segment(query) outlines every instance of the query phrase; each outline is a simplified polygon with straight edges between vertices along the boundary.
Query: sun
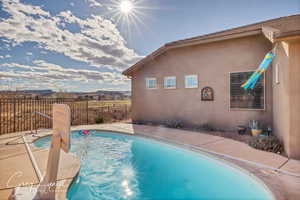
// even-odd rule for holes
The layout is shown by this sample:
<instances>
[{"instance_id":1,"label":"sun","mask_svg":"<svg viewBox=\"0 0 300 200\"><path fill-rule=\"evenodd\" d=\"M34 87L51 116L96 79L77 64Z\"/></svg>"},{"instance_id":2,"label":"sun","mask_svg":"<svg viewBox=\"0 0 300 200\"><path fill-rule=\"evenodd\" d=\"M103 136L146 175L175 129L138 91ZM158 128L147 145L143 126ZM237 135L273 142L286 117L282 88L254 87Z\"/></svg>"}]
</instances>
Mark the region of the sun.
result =
<instances>
[{"instance_id":1,"label":"sun","mask_svg":"<svg viewBox=\"0 0 300 200\"><path fill-rule=\"evenodd\" d=\"M109 2L104 7L108 9L104 12L104 16L108 18L122 30L122 34L126 35L127 40L132 40L131 35L134 30L136 34L141 34L141 26L143 26L143 29L148 28L146 23L148 16L149 12L154 9L158 9L156 8L148 5L149 0L105 0Z\"/></svg>"},{"instance_id":2,"label":"sun","mask_svg":"<svg viewBox=\"0 0 300 200\"><path fill-rule=\"evenodd\" d=\"M122 13L127 14L131 13L133 9L133 3L129 0L122 0L120 3L119 8Z\"/></svg>"}]
</instances>

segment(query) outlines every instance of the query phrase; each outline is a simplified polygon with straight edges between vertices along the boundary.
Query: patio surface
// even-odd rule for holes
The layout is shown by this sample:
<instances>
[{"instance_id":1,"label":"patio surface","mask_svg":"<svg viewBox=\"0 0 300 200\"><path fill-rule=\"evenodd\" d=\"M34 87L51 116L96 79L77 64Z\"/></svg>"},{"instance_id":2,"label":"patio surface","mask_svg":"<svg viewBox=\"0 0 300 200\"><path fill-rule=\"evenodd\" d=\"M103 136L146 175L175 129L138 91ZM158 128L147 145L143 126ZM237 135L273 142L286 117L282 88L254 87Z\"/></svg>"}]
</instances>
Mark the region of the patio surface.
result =
<instances>
[{"instance_id":1,"label":"patio surface","mask_svg":"<svg viewBox=\"0 0 300 200\"><path fill-rule=\"evenodd\" d=\"M21 136L27 132L22 132L20 133L16 133L8 134L0 136L0 199L8 199L9 196L14 188L18 186L36 187L39 182L38 176L34 168L26 149L25 145ZM79 171L80 167L80 161L75 155L71 154L66 154L65 152L61 151L59 168L57 180L59 184L57 195L58 199L63 199L65 196L67 189L73 179ZM42 174L44 174L46 169L48 155L49 151L32 146L30 146L38 166L38 167ZM26 138L29 143L38 138L30 136L32 135L27 135ZM40 135L47 135L50 133L48 129L47 131L41 131Z\"/></svg>"},{"instance_id":2,"label":"patio surface","mask_svg":"<svg viewBox=\"0 0 300 200\"><path fill-rule=\"evenodd\" d=\"M262 179L274 194L277 199L300 199L300 161L291 159L272 153L257 150L250 147L247 144L221 137L202 133L183 130L166 128L161 126L154 126L136 125L124 123L115 123L113 124L87 125L72 127L72 130L91 129L105 130L130 134L135 134L160 140L178 145L185 145L184 147L194 150L204 151L226 161L233 163L247 170L261 179ZM21 138L16 139L25 133L18 133L8 134L0 136L0 199L7 199L13 188L22 185L34 185L38 184L38 179ZM72 155L63 153L61 159L58 180L63 181L67 189L71 181L76 175L80 166L79 159ZM40 169L43 173L45 169L48 150L43 150L31 146ZM50 130L40 130L38 135L42 136L50 134ZM27 139L30 143L37 138L27 135ZM59 199L63 199L65 195L66 189L64 193L59 194ZM12 144L7 145L10 140ZM19 172L23 174L15 174Z\"/></svg>"}]
</instances>

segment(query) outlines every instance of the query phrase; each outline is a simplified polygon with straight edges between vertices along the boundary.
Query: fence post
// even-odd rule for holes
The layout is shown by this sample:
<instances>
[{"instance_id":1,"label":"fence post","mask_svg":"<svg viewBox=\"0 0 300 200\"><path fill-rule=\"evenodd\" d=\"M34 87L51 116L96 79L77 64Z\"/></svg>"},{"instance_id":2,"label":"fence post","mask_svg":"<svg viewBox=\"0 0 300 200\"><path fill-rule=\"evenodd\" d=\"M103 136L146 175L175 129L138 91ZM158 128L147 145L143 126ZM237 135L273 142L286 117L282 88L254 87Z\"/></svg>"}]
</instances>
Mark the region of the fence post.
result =
<instances>
[{"instance_id":1,"label":"fence post","mask_svg":"<svg viewBox=\"0 0 300 200\"><path fill-rule=\"evenodd\" d=\"M88 113L88 99L86 102L86 116L87 126L89 123L89 121L88 116L89 118Z\"/></svg>"},{"instance_id":2,"label":"fence post","mask_svg":"<svg viewBox=\"0 0 300 200\"><path fill-rule=\"evenodd\" d=\"M16 100L14 97L13 104L13 132L16 132Z\"/></svg>"},{"instance_id":3,"label":"fence post","mask_svg":"<svg viewBox=\"0 0 300 200\"><path fill-rule=\"evenodd\" d=\"M30 131L32 135L33 133L33 120L34 114L32 111L30 114L30 127L31 131Z\"/></svg>"},{"instance_id":4,"label":"fence post","mask_svg":"<svg viewBox=\"0 0 300 200\"><path fill-rule=\"evenodd\" d=\"M35 121L35 134L37 134L37 122L36 124L37 119L36 112L35 113L34 119Z\"/></svg>"},{"instance_id":5,"label":"fence post","mask_svg":"<svg viewBox=\"0 0 300 200\"><path fill-rule=\"evenodd\" d=\"M2 125L3 127L2 120L2 101L0 98L0 136L2 133Z\"/></svg>"}]
</instances>

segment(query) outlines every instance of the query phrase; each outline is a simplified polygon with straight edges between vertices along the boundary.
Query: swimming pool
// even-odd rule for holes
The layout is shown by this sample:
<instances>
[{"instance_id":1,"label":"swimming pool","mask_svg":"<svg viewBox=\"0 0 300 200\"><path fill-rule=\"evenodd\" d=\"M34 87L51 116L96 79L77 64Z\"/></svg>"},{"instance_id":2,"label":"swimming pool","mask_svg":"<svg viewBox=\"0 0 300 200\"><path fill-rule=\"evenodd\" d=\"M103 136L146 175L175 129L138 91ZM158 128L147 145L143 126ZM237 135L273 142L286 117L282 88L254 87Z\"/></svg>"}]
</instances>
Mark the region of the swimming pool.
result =
<instances>
[{"instance_id":1,"label":"swimming pool","mask_svg":"<svg viewBox=\"0 0 300 200\"><path fill-rule=\"evenodd\" d=\"M81 169L78 178L72 185L67 195L70 200L92 199L115 200L144 200L153 199L157 200L186 199L208 200L219 199L228 199L233 200L237 199L266 200L273 199L272 195L262 182L248 174L240 170L204 154L187 150L173 145L163 143L137 136L133 136L101 131L94 131L92 135L83 136L74 131L71 137L72 144L71 151L81 158ZM34 145L38 147L48 148L50 143L50 137L45 137L36 141Z\"/></svg>"}]
</instances>

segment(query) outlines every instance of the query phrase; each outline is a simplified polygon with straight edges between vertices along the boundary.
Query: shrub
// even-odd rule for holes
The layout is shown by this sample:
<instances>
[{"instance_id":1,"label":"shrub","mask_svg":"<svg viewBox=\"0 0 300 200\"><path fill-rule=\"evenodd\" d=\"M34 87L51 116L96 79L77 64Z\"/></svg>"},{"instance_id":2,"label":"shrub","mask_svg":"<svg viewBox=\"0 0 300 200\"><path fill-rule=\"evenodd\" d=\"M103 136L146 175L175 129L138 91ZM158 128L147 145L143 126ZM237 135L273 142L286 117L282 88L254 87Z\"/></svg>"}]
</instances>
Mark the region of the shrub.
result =
<instances>
[{"instance_id":1,"label":"shrub","mask_svg":"<svg viewBox=\"0 0 300 200\"><path fill-rule=\"evenodd\" d=\"M251 138L248 144L252 147L256 149L262 150L275 153L281 154L284 152L284 148L282 144L278 139L277 137L273 136L257 136Z\"/></svg>"},{"instance_id":2,"label":"shrub","mask_svg":"<svg viewBox=\"0 0 300 200\"><path fill-rule=\"evenodd\" d=\"M167 120L165 123L166 127L173 128L178 128L179 129L184 127L184 125L182 121L178 120Z\"/></svg>"},{"instance_id":3,"label":"shrub","mask_svg":"<svg viewBox=\"0 0 300 200\"><path fill-rule=\"evenodd\" d=\"M199 130L210 131L214 131L218 130L211 125L212 124L206 123L204 124L203 124L198 128Z\"/></svg>"},{"instance_id":4,"label":"shrub","mask_svg":"<svg viewBox=\"0 0 300 200\"><path fill-rule=\"evenodd\" d=\"M96 116L95 123L98 124L104 123L104 118L102 116L98 116L97 118Z\"/></svg>"},{"instance_id":5,"label":"shrub","mask_svg":"<svg viewBox=\"0 0 300 200\"><path fill-rule=\"evenodd\" d=\"M145 125L148 123L146 121L140 120L135 120L131 123L138 125Z\"/></svg>"}]
</instances>

